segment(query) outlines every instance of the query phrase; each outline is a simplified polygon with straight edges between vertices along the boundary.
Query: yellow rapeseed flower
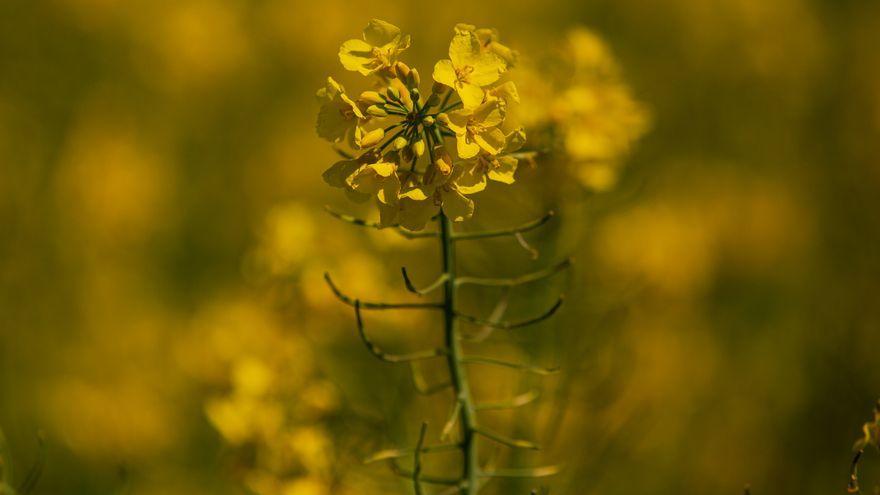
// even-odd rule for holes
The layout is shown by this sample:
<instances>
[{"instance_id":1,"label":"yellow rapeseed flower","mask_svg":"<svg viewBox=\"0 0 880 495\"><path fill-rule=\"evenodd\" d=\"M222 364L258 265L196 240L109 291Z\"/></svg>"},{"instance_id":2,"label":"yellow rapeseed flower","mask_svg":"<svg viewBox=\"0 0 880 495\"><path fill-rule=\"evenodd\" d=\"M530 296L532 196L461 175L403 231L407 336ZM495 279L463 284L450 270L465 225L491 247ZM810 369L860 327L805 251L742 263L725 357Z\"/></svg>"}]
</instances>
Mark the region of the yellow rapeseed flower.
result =
<instances>
[{"instance_id":1,"label":"yellow rapeseed flower","mask_svg":"<svg viewBox=\"0 0 880 495\"><path fill-rule=\"evenodd\" d=\"M455 26L455 32L470 32L474 33L479 41L482 50L491 52L497 55L503 59L508 67L513 67L519 56L518 52L500 43L498 30L493 28L477 28L473 25L460 23Z\"/></svg>"},{"instance_id":2,"label":"yellow rapeseed flower","mask_svg":"<svg viewBox=\"0 0 880 495\"><path fill-rule=\"evenodd\" d=\"M484 93L482 88L495 83L508 66L503 59L491 50L484 50L477 35L473 31L457 30L449 47L449 59L441 60L435 64L433 75L434 80L455 90L458 94L465 108L473 108L483 103Z\"/></svg>"},{"instance_id":3,"label":"yellow rapeseed flower","mask_svg":"<svg viewBox=\"0 0 880 495\"><path fill-rule=\"evenodd\" d=\"M399 28L389 23L373 18L365 28L363 32L363 40L353 39L344 42L339 51L339 58L344 68L366 75L393 68L399 54L410 46L410 39L409 35L402 35Z\"/></svg>"},{"instance_id":4,"label":"yellow rapeseed flower","mask_svg":"<svg viewBox=\"0 0 880 495\"><path fill-rule=\"evenodd\" d=\"M487 179L506 184L511 184L515 182L515 176L519 160L513 153L520 149L525 142L525 129L519 128L510 133L506 137L506 145L500 154L496 156L482 153L473 158L462 163L460 175L456 181L459 190L464 194L472 194L484 190L487 184Z\"/></svg>"},{"instance_id":5,"label":"yellow rapeseed flower","mask_svg":"<svg viewBox=\"0 0 880 495\"><path fill-rule=\"evenodd\" d=\"M505 135L499 126L503 123L505 116L505 106L496 99L485 103L475 108L464 108L445 114L440 114L437 118L456 134L458 155L464 159L475 157L481 150L492 155L498 154L503 148L505 144Z\"/></svg>"},{"instance_id":6,"label":"yellow rapeseed flower","mask_svg":"<svg viewBox=\"0 0 880 495\"><path fill-rule=\"evenodd\" d=\"M397 175L397 163L374 153L370 153L358 159L344 160L337 162L324 172L323 178L329 185L346 189L350 198L356 201L363 202L374 196L381 204L390 205L396 203L400 185L400 181Z\"/></svg>"},{"instance_id":7,"label":"yellow rapeseed flower","mask_svg":"<svg viewBox=\"0 0 880 495\"><path fill-rule=\"evenodd\" d=\"M421 94L419 71L396 58L409 44L409 37L403 36L398 28L384 21L372 20L364 32L364 40L348 40L339 52L343 67L363 74L379 76L379 82L354 100L347 97L339 85L332 81L323 92L325 103L319 122L319 133L335 142L345 139L348 149L337 149L349 158L337 162L324 173L324 179L329 185L343 189L351 200L358 202L374 200L379 212L379 227L398 225L411 230L421 230L428 220L442 210L452 221L463 221L473 216L474 202L466 196L484 190L489 180L507 184L513 183L519 159L528 154L514 153L522 144L526 133L506 121L508 109L520 101L519 90L507 70L516 60L516 52L499 42L497 31L463 24L456 25L448 51L449 58L435 63L431 93ZM446 151L455 139L456 160Z\"/></svg>"},{"instance_id":8,"label":"yellow rapeseed flower","mask_svg":"<svg viewBox=\"0 0 880 495\"><path fill-rule=\"evenodd\" d=\"M454 221L462 221L470 218L474 211L474 203L465 193L459 185L459 181L464 180L467 188L470 184L470 177L465 177L466 167L453 165L452 157L441 147L434 149L434 154L437 158L425 175L425 183L413 186L400 193L400 204L398 220L403 227L412 230L421 230L429 220L442 210L444 214Z\"/></svg>"},{"instance_id":9,"label":"yellow rapeseed flower","mask_svg":"<svg viewBox=\"0 0 880 495\"><path fill-rule=\"evenodd\" d=\"M327 77L327 86L317 91L316 96L321 104L317 120L317 132L319 136L332 142L349 141L353 139L354 131L362 120L367 118L356 102L347 96L342 85L335 81L332 77Z\"/></svg>"}]
</instances>

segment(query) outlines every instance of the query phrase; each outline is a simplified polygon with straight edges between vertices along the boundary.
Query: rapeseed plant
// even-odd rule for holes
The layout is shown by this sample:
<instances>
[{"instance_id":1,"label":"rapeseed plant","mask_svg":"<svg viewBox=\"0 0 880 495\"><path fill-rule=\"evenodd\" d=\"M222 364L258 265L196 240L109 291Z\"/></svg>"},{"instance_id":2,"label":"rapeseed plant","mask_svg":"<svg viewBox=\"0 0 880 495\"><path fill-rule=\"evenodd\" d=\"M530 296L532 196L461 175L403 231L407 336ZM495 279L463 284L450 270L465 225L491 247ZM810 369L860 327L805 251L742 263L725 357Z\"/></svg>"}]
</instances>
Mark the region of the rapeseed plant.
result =
<instances>
[{"instance_id":1,"label":"rapeseed plant","mask_svg":"<svg viewBox=\"0 0 880 495\"><path fill-rule=\"evenodd\" d=\"M511 469L488 467L478 447L482 439L516 449L538 449L534 442L508 437L485 427L478 417L479 410L517 408L534 400L534 395L501 402L480 403L473 397L468 368L472 365L504 367L540 375L555 373L555 369L464 353L462 341L474 337L464 334L459 325L463 321L494 329L510 330L538 323L552 316L562 304L561 296L544 314L521 321L503 321L496 315L484 318L462 313L457 300L459 286L471 285L509 288L547 278L570 266L569 259L540 271L513 278L483 278L457 274L456 243L498 237L517 237L548 222L552 213L518 227L482 232L456 232L452 224L470 219L476 207L471 196L485 190L489 181L512 184L521 159L533 160L535 153L523 150L527 132L507 119L510 108L520 101L512 70L519 55L499 41L498 32L465 24L456 24L447 58L435 63L431 91L423 94L419 72L398 59L411 41L400 29L384 21L372 20L364 30L363 39L344 42L338 56L344 68L375 78L374 88L352 97L331 77L317 95L322 105L317 120L317 134L333 143L344 159L332 165L323 175L327 184L343 189L354 202L374 201L379 211L379 221L375 223L331 211L337 218L356 225L378 228L392 228L407 239L438 239L442 258L442 273L427 287L416 288L404 267L401 271L406 289L421 296L439 292L443 295L438 302L367 302L344 294L326 274L326 280L336 297L354 308L359 335L373 356L388 362L412 364L435 359L445 359L450 380L430 393L451 388L454 397L448 421L442 429L440 443L426 444L427 426L423 424L415 447L382 451L369 459L388 461L395 474L411 479L416 493L423 493L422 483L446 486L446 493L476 494L493 478L537 478L556 474L556 466ZM443 346L404 354L389 353L367 336L362 317L363 310L420 310L440 312L443 319ZM423 468L424 455L452 451L461 452L461 473L453 478L428 474ZM399 465L399 458L413 457L412 469ZM424 229L431 222L438 226L434 229Z\"/></svg>"}]
</instances>

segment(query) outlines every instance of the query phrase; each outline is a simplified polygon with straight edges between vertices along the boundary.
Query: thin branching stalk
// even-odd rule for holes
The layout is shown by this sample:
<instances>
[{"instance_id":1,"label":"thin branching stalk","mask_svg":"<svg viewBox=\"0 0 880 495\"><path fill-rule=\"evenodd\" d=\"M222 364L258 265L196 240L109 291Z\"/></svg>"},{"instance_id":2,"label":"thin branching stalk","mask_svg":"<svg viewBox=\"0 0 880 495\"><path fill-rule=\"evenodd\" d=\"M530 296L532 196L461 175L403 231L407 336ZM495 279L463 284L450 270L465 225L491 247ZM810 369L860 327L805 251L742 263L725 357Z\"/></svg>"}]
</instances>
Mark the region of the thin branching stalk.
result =
<instances>
[{"instance_id":1,"label":"thin branching stalk","mask_svg":"<svg viewBox=\"0 0 880 495\"><path fill-rule=\"evenodd\" d=\"M461 489L461 493L467 495L475 495L478 489L479 467L477 437L476 408L471 393L464 361L456 303L456 265L455 246L453 238L452 223L442 212L438 220L440 224L440 240L442 251L443 271L445 275L443 304L444 322L444 340L448 350L447 359L453 386L460 416L459 421L462 437L461 446L464 460L463 465L462 478L466 483Z\"/></svg>"}]
</instances>

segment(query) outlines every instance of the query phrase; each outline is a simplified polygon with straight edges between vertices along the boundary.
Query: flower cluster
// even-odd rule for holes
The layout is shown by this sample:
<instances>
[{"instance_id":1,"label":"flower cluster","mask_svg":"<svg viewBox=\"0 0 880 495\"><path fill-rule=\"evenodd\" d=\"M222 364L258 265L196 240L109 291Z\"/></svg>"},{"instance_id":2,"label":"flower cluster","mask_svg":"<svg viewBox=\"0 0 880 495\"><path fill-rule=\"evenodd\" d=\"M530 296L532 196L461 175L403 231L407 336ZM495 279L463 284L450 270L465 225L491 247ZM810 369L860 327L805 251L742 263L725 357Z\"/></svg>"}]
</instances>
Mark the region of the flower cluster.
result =
<instances>
[{"instance_id":1,"label":"flower cluster","mask_svg":"<svg viewBox=\"0 0 880 495\"><path fill-rule=\"evenodd\" d=\"M410 230L421 230L428 220L441 211L454 221L464 221L473 215L474 203L470 196L484 190L489 180L507 184L513 183L519 160L528 154L518 152L525 140L525 131L512 125L507 117L510 106L519 102L517 87L509 78L509 71L517 61L517 53L499 42L497 31L458 23L449 47L449 58L436 62L433 71L433 84L429 93L422 95L420 73L397 59L410 44L410 37L402 34L398 27L374 18L363 31L363 38L346 41L339 50L339 59L345 69L376 78L374 87L353 98L333 77L316 93L321 106L317 121L318 136L333 142L345 159L333 164L324 174L324 180L332 186L343 188L351 199L358 202L374 200L378 206L381 225L399 225Z\"/></svg>"}]
</instances>

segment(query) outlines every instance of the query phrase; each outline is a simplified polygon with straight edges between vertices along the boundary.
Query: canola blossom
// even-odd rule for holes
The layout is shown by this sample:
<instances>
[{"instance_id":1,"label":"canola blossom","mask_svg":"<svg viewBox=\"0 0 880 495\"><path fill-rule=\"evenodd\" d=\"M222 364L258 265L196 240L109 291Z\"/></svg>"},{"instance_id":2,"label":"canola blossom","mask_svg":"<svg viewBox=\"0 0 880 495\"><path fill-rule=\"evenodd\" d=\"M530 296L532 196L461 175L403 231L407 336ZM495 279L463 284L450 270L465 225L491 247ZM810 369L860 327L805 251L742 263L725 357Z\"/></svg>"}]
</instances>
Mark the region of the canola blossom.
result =
<instances>
[{"instance_id":1,"label":"canola blossom","mask_svg":"<svg viewBox=\"0 0 880 495\"><path fill-rule=\"evenodd\" d=\"M362 38L345 41L339 51L339 60L344 68L375 79L370 89L354 96L331 77L317 93L320 106L316 127L318 135L332 143L345 158L333 164L322 176L327 184L344 190L349 198L356 202L374 201L379 210L380 226L399 226L412 231L422 230L428 221L441 212L457 223L473 216L475 205L471 196L485 189L488 181L512 184L520 160L532 156L520 149L525 141L525 130L511 124L506 117L511 106L520 102L516 84L508 75L519 55L501 42L495 30L460 23L455 28L446 59L438 61L433 68L433 85L425 92L419 71L398 59L410 44L410 37L393 25L375 18L365 27Z\"/></svg>"}]
</instances>

